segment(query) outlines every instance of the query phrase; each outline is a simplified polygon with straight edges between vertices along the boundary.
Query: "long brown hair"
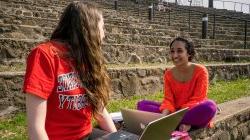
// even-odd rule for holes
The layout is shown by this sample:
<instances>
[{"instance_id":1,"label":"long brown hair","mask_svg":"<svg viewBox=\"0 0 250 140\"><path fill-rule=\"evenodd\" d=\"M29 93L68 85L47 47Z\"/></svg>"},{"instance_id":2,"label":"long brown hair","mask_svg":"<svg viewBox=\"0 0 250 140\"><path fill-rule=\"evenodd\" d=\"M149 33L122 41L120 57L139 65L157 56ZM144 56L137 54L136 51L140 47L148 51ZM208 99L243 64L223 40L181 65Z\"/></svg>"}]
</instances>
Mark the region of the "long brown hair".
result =
<instances>
[{"instance_id":1,"label":"long brown hair","mask_svg":"<svg viewBox=\"0 0 250 140\"><path fill-rule=\"evenodd\" d=\"M107 105L107 101L109 97L110 87L110 80L108 76L106 68L104 64L104 59L103 55L101 51L101 44L100 31L98 25L102 19L102 15L100 11L93 4L80 2L71 2L66 8L63 13L61 17L58 25L52 34L51 40L59 40L64 41L68 43L70 47L70 53L73 58L76 62L76 69L87 93L88 98L90 103L92 107L94 116L102 111L103 107Z\"/></svg>"}]
</instances>

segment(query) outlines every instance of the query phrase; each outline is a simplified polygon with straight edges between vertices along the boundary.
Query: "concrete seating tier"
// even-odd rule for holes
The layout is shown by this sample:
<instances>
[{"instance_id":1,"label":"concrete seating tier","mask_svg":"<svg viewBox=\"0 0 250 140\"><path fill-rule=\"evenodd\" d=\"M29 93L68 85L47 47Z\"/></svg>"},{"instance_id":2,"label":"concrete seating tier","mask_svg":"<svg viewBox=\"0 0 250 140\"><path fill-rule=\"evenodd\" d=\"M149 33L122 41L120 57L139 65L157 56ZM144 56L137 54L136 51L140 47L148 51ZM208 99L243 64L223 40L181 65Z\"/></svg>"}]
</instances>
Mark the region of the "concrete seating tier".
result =
<instances>
[{"instance_id":1,"label":"concrete seating tier","mask_svg":"<svg viewBox=\"0 0 250 140\"><path fill-rule=\"evenodd\" d=\"M221 21L221 17L217 17L216 20L216 28L220 27L221 29L223 26L224 30L231 30L231 28L236 28L233 30L244 30L245 23L242 21L240 21L232 19L224 20L225 18L222 18L223 20ZM180 24L187 25L188 23L188 15L185 16L183 15L188 13L183 13L181 15L183 16L179 17L173 17L172 15L171 20L170 18L172 25L174 22L174 26L177 23L182 23ZM200 15L196 18L193 17L193 15L191 15L191 26L197 25L201 30L201 21L202 15ZM167 24L168 24L169 20L168 17L169 19L168 15L164 16L164 14L159 14L159 17L154 17L153 20L156 21L161 22ZM213 17L210 16L209 25L208 27L211 29L213 28ZM148 13L146 10L144 17L145 17L144 20L147 20L148 18ZM125 11L124 11L125 13L127 12ZM247 24L250 25L250 23Z\"/></svg>"},{"instance_id":2,"label":"concrete seating tier","mask_svg":"<svg viewBox=\"0 0 250 140\"><path fill-rule=\"evenodd\" d=\"M133 24L137 26L127 28L132 24L126 24L129 26L125 26L113 25L116 23L110 24L112 23L107 23L106 22L105 27L106 32L110 33L114 33L135 34L149 35L156 36L169 36L174 37L178 34L184 34L184 32L181 32L176 29L176 30L169 29L165 27L158 28L156 28L160 26L153 27L149 25L143 24ZM49 37L52 32L53 28L49 28L45 27L42 28L38 26L24 25L3 24L0 23L0 29L2 32L1 37L4 38L11 38L11 35L14 34L19 31L27 36L31 36L30 35L32 32L33 36L29 37L26 38L33 39L31 38L37 39L42 36L47 37ZM244 32L239 32L227 30L216 30L216 39L229 40L235 39L238 40L244 40ZM197 29L193 29L192 27L192 32L189 32L185 35L187 36L191 35L190 36L194 38L198 38L201 37L201 32ZM209 37L212 37L212 34L213 30L209 29L208 31ZM184 27L180 29L183 31L188 30L187 27ZM250 38L248 35L247 40L250 40ZM27 32L31 32L28 35ZM225 34L229 34L226 37ZM34 37L35 34L38 37ZM250 36L250 31L249 34Z\"/></svg>"},{"instance_id":3,"label":"concrete seating tier","mask_svg":"<svg viewBox=\"0 0 250 140\"><path fill-rule=\"evenodd\" d=\"M66 0L56 1L50 0L46 1L42 0L34 0L36 1L32 0L1 0L1 2L6 2L18 4L22 4L33 5L38 6L36 5L40 6L39 5L47 6L51 5L49 6L56 6L54 7L59 6L66 5L70 2L74 0Z\"/></svg>"},{"instance_id":4,"label":"concrete seating tier","mask_svg":"<svg viewBox=\"0 0 250 140\"><path fill-rule=\"evenodd\" d=\"M8 15L15 15L21 17L21 16L26 17L34 17L47 18L51 18L51 19L55 18L59 18L60 13L61 15L62 9L65 7L55 6L49 6L46 8L39 5L35 6L28 4L20 4L7 2L1 1L1 6L0 4L1 12L2 13Z\"/></svg>"},{"instance_id":5,"label":"concrete seating tier","mask_svg":"<svg viewBox=\"0 0 250 140\"><path fill-rule=\"evenodd\" d=\"M105 43L102 48L107 63L110 64L157 64L164 63L162 64L170 63L169 56L169 50L168 45L164 46L151 46L143 44L143 45L136 44L132 45L131 43L127 44L123 44ZM13 39L0 39L0 46L2 46L0 52L1 60L0 64L5 65L9 65L22 64L24 63L28 53L35 45L42 40L29 40L25 39L21 40ZM250 62L250 49L227 49L219 48L220 46L214 46L214 48L210 47L197 48L197 54L196 61L203 62L238 62L236 63L245 62Z\"/></svg>"},{"instance_id":6,"label":"concrete seating tier","mask_svg":"<svg viewBox=\"0 0 250 140\"><path fill-rule=\"evenodd\" d=\"M46 14L50 15L52 15L54 14L48 13ZM160 18L162 19L162 15ZM33 15L31 14L30 14L28 15ZM39 15L44 15L42 14L41 14ZM49 18L49 16L46 17ZM216 23L219 24L219 22ZM27 7L26 4L25 6ZM127 13L126 10L125 12ZM119 12L121 12L120 10ZM19 11L20 11L20 10L19 9ZM14 13L15 13L15 12L14 11ZM192 14L192 16L193 16L193 15ZM236 23L236 25L237 25L237 24ZM218 25L217 24L217 26L218 26Z\"/></svg>"},{"instance_id":7,"label":"concrete seating tier","mask_svg":"<svg viewBox=\"0 0 250 140\"><path fill-rule=\"evenodd\" d=\"M178 14L183 16L184 15L188 15L189 12L187 12L189 11L181 8L171 7L172 11L170 12L174 15L176 15L172 13L180 13ZM148 14L148 10L147 9L148 5L143 5L142 7L141 5L142 13L145 13L146 15ZM201 17L203 13L204 12L191 12L191 17L199 15L198 17ZM130 7L132 6L125 5L121 5L121 9L119 6L120 9L118 10L121 10L128 11L129 8ZM168 12L164 12L160 11L161 12L155 11L156 16L158 12L159 13L161 13L158 15L163 15L167 13ZM221 18L221 17L217 15L218 19L217 17L216 21L224 20L228 18ZM130 11L129 9L130 12L133 11L138 14L137 12L139 11L135 9L131 9ZM232 17L232 14L227 15L230 17ZM184 6L177 6L180 7L186 7ZM166 16L161 16L162 18ZM201 8L204 9L208 9L206 8ZM239 16L236 17L239 18ZM187 17L189 16L185 16Z\"/></svg>"},{"instance_id":8,"label":"concrete seating tier","mask_svg":"<svg viewBox=\"0 0 250 140\"><path fill-rule=\"evenodd\" d=\"M230 32L225 35L229 35L227 34L231 35L231 34L235 35L234 33L238 34L236 35L242 34L242 37L240 35L239 38L245 38L244 37L244 22L237 21L233 22L233 25L232 23L232 19L226 20L228 21L221 22L218 18L217 16L216 25L216 32L220 32L221 30ZM191 25L192 30L196 28L200 28L198 29L201 33L201 23L197 24L197 22L193 21L192 20ZM210 28L208 29L212 30L213 26L213 23L210 22L209 26ZM185 28L180 29L183 31L185 29L186 31L188 30L187 27L187 22L186 24L186 28ZM224 39L228 38L229 40L232 38L228 37L224 37ZM232 30L236 30L236 32L231 32ZM250 30L248 28L248 35ZM162 19L162 17L165 17L163 16L159 17ZM199 18L199 22L201 22L200 20ZM125 13L127 12L125 11L124 11ZM184 20L187 21L187 19ZM220 37L220 35L217 36ZM176 25L175 23L174 25ZM211 34L210 36L212 36ZM147 15L147 12L146 13Z\"/></svg>"},{"instance_id":9,"label":"concrete seating tier","mask_svg":"<svg viewBox=\"0 0 250 140\"><path fill-rule=\"evenodd\" d=\"M54 27L56 26L57 20L51 20L40 18L27 18L22 20L18 19L14 20L12 19L4 20L9 23L12 21L17 24L20 24L21 26L26 28L30 26L42 27L43 30L46 30L46 28L51 28L50 30ZM242 28L241 30L232 28L227 29L223 28L216 27L216 34L214 34L218 37L217 39L231 40L232 39L239 39L244 40L244 31ZM137 24L133 26L141 27L139 26L144 24L140 23L142 24L132 22L124 20L120 20L116 21L112 20L105 20L107 24L114 24L119 23L119 25L123 26ZM167 31L167 29L165 29L170 27L165 27L168 25L153 24L146 24L143 26L146 26L148 25L149 28L154 28L163 29ZM12 30L10 29L13 25L15 27L15 23L14 25L9 24L5 23L3 25L2 23L0 28L8 28L9 26L9 29L2 29L2 32L6 31L9 32ZM174 26L173 29L176 30L180 29L181 31L185 31L189 30L189 27L187 25L183 27L179 28L177 27L182 25L180 24L175 24L177 25L172 25ZM191 25L192 32L189 33L200 32L201 32L201 27L194 28L196 27L193 25ZM210 32L210 37L211 35L213 30L211 27L208 31L209 34ZM192 37L201 38L201 35L196 35ZM218 35L221 33L225 33L227 35ZM126 28L126 30L131 30L128 28ZM250 32L248 32L248 35L250 35ZM170 29L172 28L168 29L168 30L172 30ZM168 34L172 34L171 32ZM157 35L157 32L153 32L156 33ZM48 33L45 34L49 35ZM249 41L249 36L248 39Z\"/></svg>"},{"instance_id":10,"label":"concrete seating tier","mask_svg":"<svg viewBox=\"0 0 250 140\"><path fill-rule=\"evenodd\" d=\"M170 42L166 41L165 42L166 37L174 37L179 34L187 36L189 36L189 35L175 30L161 29L154 30L150 29L146 30L142 28L129 28L117 26L109 26L108 24L107 29L112 32L108 33L106 38L106 42L111 43L122 43L122 44L126 43L130 43L134 44L140 42L140 44L144 43L146 45L166 45ZM24 25L10 25L2 24L5 26L0 27L4 33L0 35L1 36L5 38L12 38L14 37L24 39L43 39L48 37L52 30L52 28L42 28L38 26ZM244 44L243 39L244 41L244 36L238 36L234 35L224 37L222 33L222 35L216 35L216 38L221 40L201 40L199 39L201 35L199 33L198 34L194 34L190 35L193 36L195 41L196 39L198 42L197 46L200 46L201 44L212 45L225 45L225 48L241 48ZM231 43L231 46L226 46L225 41L222 40L229 40L231 42L238 39L239 41L235 43ZM117 35L118 39L113 40L113 38ZM144 41L143 43L141 39L145 39L145 43ZM154 32L155 33L150 35L150 33L150 32ZM143 24L138 24L137 27L138 27ZM128 23L128 25L133 25L130 23ZM163 32L159 32L163 30L166 30ZM148 27L150 28L154 25L150 26ZM154 41L149 41L153 39ZM154 35L153 38L151 35ZM31 33L33 34L29 34L29 32ZM10 32L13 31L14 29L14 32ZM150 40L146 39L149 38ZM162 28L164 27L163 25ZM21 33L19 32L22 31Z\"/></svg>"},{"instance_id":11,"label":"concrete seating tier","mask_svg":"<svg viewBox=\"0 0 250 140\"><path fill-rule=\"evenodd\" d=\"M187 20L189 16L189 13L185 10L178 10L173 9L175 10L171 11L171 17L170 15L171 20L175 21L176 20ZM244 22L239 21L235 19L222 18L221 16L216 16L216 22L217 24L224 23L233 25L237 25L239 24L244 25ZM134 9L135 8L124 7L119 9L119 12L123 14L133 16L137 16L138 18L138 10ZM153 19L159 20L162 19L166 19L163 21L168 21L169 15L169 13L167 12L158 11L154 11L154 15ZM203 13L191 12L191 20L193 20L197 21L197 20L201 22L202 14ZM140 11L139 18L143 17L146 19L148 19L148 12L147 7L144 7L144 9ZM213 20L213 16L211 15L209 15L209 18L212 22ZM232 20L236 22L231 22Z\"/></svg>"},{"instance_id":12,"label":"concrete seating tier","mask_svg":"<svg viewBox=\"0 0 250 140\"><path fill-rule=\"evenodd\" d=\"M218 105L221 110L222 111L218 112L214 120L215 121L214 126L213 128L209 128L201 129L191 132L190 136L191 135L192 139L199 140L249 140L250 138L249 132L250 128L249 126L250 122L250 103L250 97L245 97L232 101L226 102Z\"/></svg>"},{"instance_id":13,"label":"concrete seating tier","mask_svg":"<svg viewBox=\"0 0 250 140\"><path fill-rule=\"evenodd\" d=\"M135 95L143 95L151 93L155 93L162 90L162 86L163 80L162 76L164 69L171 66L163 65L139 65L129 66L125 67L125 66L118 65L108 68L108 72L112 81L112 98L115 99L134 96ZM24 97L21 93L22 84L23 80L24 72L19 72L16 71L12 72L0 72L0 87L1 91L0 106L0 111L10 106L14 106L20 108L20 110L24 108ZM208 64L207 67L209 71L210 76L210 80L232 80L243 76L250 77L250 63L244 63L240 64Z\"/></svg>"},{"instance_id":14,"label":"concrete seating tier","mask_svg":"<svg viewBox=\"0 0 250 140\"><path fill-rule=\"evenodd\" d=\"M228 38L230 40L232 39L229 37L225 37L227 38L223 38L226 39ZM241 37L240 35L239 38L244 38L244 36ZM49 20L47 19L40 19L43 20ZM194 28L192 25L192 30ZM40 22L38 23L42 23L44 22ZM194 36L192 37L196 37L198 36ZM215 39L219 39L221 38L217 38ZM27 20L30 21L32 20ZM28 23L30 22L25 22ZM33 21L34 21L34 20L33 19ZM34 22L34 24L35 24L35 23ZM183 30L183 29L182 28L182 30Z\"/></svg>"}]
</instances>

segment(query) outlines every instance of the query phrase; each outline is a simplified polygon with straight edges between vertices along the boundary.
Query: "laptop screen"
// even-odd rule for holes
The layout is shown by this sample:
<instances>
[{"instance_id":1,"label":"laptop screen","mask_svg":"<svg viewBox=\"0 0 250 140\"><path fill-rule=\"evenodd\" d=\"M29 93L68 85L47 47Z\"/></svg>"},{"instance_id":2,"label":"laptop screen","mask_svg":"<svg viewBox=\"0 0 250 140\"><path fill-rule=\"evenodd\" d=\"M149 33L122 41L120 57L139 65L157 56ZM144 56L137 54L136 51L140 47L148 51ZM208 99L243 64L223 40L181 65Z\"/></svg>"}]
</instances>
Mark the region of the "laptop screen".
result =
<instances>
[{"instance_id":1,"label":"laptop screen","mask_svg":"<svg viewBox=\"0 0 250 140\"><path fill-rule=\"evenodd\" d=\"M176 128L180 122L187 110L187 108L185 108L173 113L166 116L162 116L162 114L148 112L135 110L127 109L122 109L122 114L126 129L128 131L135 134L140 135L140 140L155 140L170 139L171 134Z\"/></svg>"}]
</instances>

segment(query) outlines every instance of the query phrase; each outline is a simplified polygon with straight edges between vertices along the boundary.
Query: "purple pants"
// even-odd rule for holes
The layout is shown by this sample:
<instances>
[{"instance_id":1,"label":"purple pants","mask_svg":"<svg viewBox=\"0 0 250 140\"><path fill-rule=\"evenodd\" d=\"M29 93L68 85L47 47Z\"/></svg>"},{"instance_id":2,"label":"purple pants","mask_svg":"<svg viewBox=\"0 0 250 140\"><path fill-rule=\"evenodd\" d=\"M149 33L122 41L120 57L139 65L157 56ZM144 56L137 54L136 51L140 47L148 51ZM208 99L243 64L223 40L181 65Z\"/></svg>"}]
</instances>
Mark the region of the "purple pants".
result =
<instances>
[{"instance_id":1,"label":"purple pants","mask_svg":"<svg viewBox=\"0 0 250 140\"><path fill-rule=\"evenodd\" d=\"M193 127L199 128L206 127L215 115L217 110L217 107L214 101L210 100L206 100L187 111L182 120L180 123L181 124L185 124L190 125ZM160 113L160 112L159 108L161 104L158 102L151 101L147 100L142 100L137 103L137 108L138 110L147 111L151 112Z\"/></svg>"}]
</instances>

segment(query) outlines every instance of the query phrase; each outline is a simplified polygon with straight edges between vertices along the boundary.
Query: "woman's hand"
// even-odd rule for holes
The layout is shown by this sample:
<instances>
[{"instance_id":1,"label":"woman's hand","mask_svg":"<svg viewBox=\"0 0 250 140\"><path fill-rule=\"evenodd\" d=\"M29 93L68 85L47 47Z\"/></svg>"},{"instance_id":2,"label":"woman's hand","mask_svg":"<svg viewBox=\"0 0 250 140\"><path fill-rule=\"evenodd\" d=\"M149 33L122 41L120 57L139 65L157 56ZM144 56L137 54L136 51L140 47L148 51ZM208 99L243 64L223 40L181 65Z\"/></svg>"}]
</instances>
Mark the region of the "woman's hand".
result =
<instances>
[{"instance_id":1,"label":"woman's hand","mask_svg":"<svg viewBox=\"0 0 250 140\"><path fill-rule=\"evenodd\" d=\"M181 124L179 127L179 131L187 132L188 131L191 129L191 125Z\"/></svg>"},{"instance_id":2,"label":"woman's hand","mask_svg":"<svg viewBox=\"0 0 250 140\"><path fill-rule=\"evenodd\" d=\"M96 120L101 128L102 129L108 132L116 132L117 130L111 117L106 109L107 108L104 108L101 114L98 114L95 119L96 119Z\"/></svg>"},{"instance_id":3,"label":"woman's hand","mask_svg":"<svg viewBox=\"0 0 250 140\"><path fill-rule=\"evenodd\" d=\"M162 111L162 114L165 116L171 113L170 112L170 111L166 109Z\"/></svg>"}]
</instances>

